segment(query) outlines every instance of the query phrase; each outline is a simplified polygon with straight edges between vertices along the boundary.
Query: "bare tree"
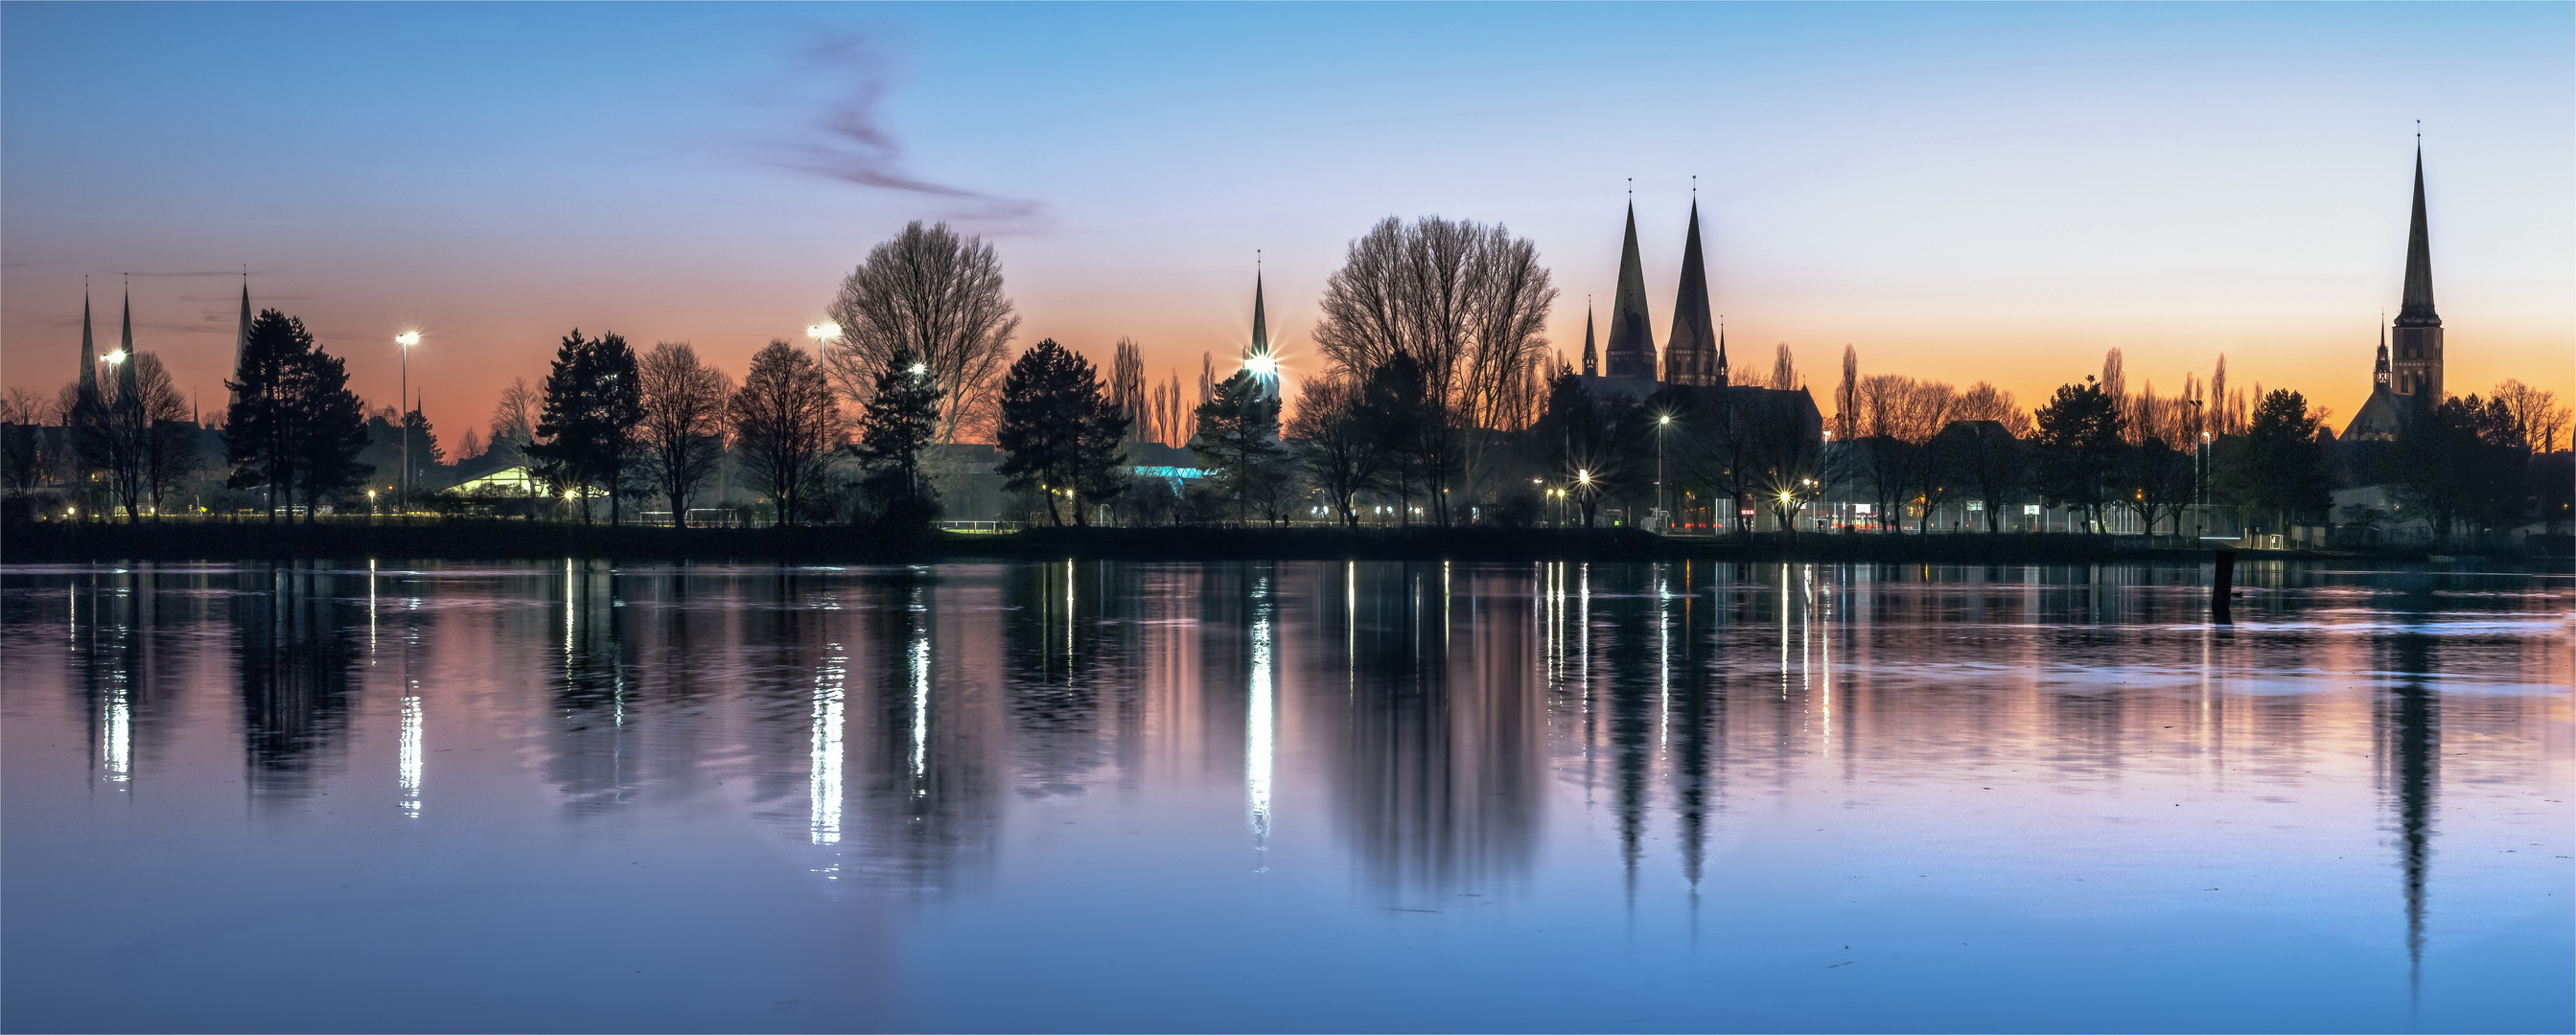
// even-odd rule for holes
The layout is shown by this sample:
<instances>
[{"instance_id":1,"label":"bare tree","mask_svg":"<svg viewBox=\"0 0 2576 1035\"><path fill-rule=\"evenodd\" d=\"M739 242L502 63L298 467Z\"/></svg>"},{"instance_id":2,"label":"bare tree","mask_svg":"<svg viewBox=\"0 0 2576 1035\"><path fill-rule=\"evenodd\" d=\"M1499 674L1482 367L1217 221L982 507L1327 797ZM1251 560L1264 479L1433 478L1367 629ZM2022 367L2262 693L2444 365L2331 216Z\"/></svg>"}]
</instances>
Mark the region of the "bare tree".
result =
<instances>
[{"instance_id":1,"label":"bare tree","mask_svg":"<svg viewBox=\"0 0 2576 1035\"><path fill-rule=\"evenodd\" d=\"M146 352L134 356L136 398L133 409L138 419L138 440L134 445L142 484L156 521L169 494L198 468L199 454L186 400L176 388L171 375L157 354Z\"/></svg>"},{"instance_id":2,"label":"bare tree","mask_svg":"<svg viewBox=\"0 0 2576 1035\"><path fill-rule=\"evenodd\" d=\"M1956 397L1951 420L1987 420L2001 424L2007 432L2020 439L2027 439L2036 434L2036 427L2029 412L2019 407L2013 394L1984 381L1979 381Z\"/></svg>"},{"instance_id":3,"label":"bare tree","mask_svg":"<svg viewBox=\"0 0 2576 1035\"><path fill-rule=\"evenodd\" d=\"M636 430L657 490L670 502L674 527L686 527L689 500L722 461L726 412L733 388L724 374L702 363L689 343L661 342L638 364L644 417Z\"/></svg>"},{"instance_id":4,"label":"bare tree","mask_svg":"<svg viewBox=\"0 0 2576 1035\"><path fill-rule=\"evenodd\" d=\"M542 405L541 395L521 376L504 389L498 400L490 422L489 448L497 451L506 449L505 458L516 461L522 457L524 448L533 441Z\"/></svg>"},{"instance_id":5,"label":"bare tree","mask_svg":"<svg viewBox=\"0 0 2576 1035\"><path fill-rule=\"evenodd\" d=\"M1530 241L1511 237L1504 226L1426 217L1409 224L1390 216L1348 246L1344 265L1328 279L1314 338L1338 375L1361 383L1399 356L1408 358L1423 374L1425 415L1441 433L1429 436L1425 470L1435 473L1425 488L1440 522L1449 521L1450 472L1463 467L1471 496L1491 432L1510 429L1530 419L1540 370L1532 359L1545 356L1544 319L1557 294Z\"/></svg>"},{"instance_id":6,"label":"bare tree","mask_svg":"<svg viewBox=\"0 0 2576 1035\"><path fill-rule=\"evenodd\" d=\"M20 386L11 386L0 399L0 425L5 425L5 438L0 438L0 485L15 493L23 493L45 482L48 462L48 438L45 427L51 420L56 403L42 394Z\"/></svg>"},{"instance_id":7,"label":"bare tree","mask_svg":"<svg viewBox=\"0 0 2576 1035\"><path fill-rule=\"evenodd\" d=\"M1346 377L1308 378L1302 386L1293 418L1288 423L1284 432L1314 484L1325 494L1348 527L1357 528L1356 495L1375 481L1389 447L1364 403L1362 387Z\"/></svg>"},{"instance_id":8,"label":"bare tree","mask_svg":"<svg viewBox=\"0 0 2576 1035\"><path fill-rule=\"evenodd\" d=\"M2491 398L2505 407L2521 437L2535 453L2546 454L2558 451L2569 426L2570 410L2558 404L2555 393L2527 385L2517 379L2509 379L2493 387Z\"/></svg>"},{"instance_id":9,"label":"bare tree","mask_svg":"<svg viewBox=\"0 0 2576 1035\"><path fill-rule=\"evenodd\" d=\"M820 477L833 452L846 437L846 423L826 376L812 356L784 341L774 341L755 355L741 389L733 394L729 410L735 440L742 455L746 476L755 489L772 498L780 524L794 524L800 517L805 493Z\"/></svg>"},{"instance_id":10,"label":"bare tree","mask_svg":"<svg viewBox=\"0 0 2576 1035\"><path fill-rule=\"evenodd\" d=\"M936 433L940 441L977 440L989 435L996 415L996 391L1019 320L1005 292L1001 267L994 249L975 236L960 237L943 222L926 228L916 220L895 237L877 245L845 279L829 311L841 328L840 344L825 361L832 384L854 403L862 404L898 351L919 357L944 401Z\"/></svg>"},{"instance_id":11,"label":"bare tree","mask_svg":"<svg viewBox=\"0 0 2576 1035\"><path fill-rule=\"evenodd\" d=\"M1128 420L1128 441L1143 441L1152 437L1146 412L1147 402L1141 351L1131 339L1122 337L1116 344L1112 370L1107 387L1113 410Z\"/></svg>"},{"instance_id":12,"label":"bare tree","mask_svg":"<svg viewBox=\"0 0 2576 1035\"><path fill-rule=\"evenodd\" d=\"M1779 391L1790 391L1798 388L1800 379L1795 366L1790 346L1783 341L1777 345L1774 364L1767 387Z\"/></svg>"},{"instance_id":13,"label":"bare tree","mask_svg":"<svg viewBox=\"0 0 2576 1035\"><path fill-rule=\"evenodd\" d=\"M1835 425L1835 438L1848 442L1855 438L1860 422L1860 405L1858 364L1856 346L1847 343L1842 359L1841 378L1834 396L1836 406Z\"/></svg>"}]
</instances>

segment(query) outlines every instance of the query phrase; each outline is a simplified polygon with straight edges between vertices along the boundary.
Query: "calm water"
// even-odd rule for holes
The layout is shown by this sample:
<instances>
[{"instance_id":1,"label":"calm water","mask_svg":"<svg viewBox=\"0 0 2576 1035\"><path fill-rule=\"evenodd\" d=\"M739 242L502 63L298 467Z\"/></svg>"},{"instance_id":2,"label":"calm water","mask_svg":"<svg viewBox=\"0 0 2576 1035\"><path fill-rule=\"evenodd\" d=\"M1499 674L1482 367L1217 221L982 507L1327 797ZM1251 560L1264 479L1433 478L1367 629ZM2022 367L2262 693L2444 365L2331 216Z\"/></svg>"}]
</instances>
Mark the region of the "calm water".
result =
<instances>
[{"instance_id":1,"label":"calm water","mask_svg":"<svg viewBox=\"0 0 2576 1035\"><path fill-rule=\"evenodd\" d=\"M2560 577L2254 569L2233 630L2200 625L2199 571L2138 568L1900 569L1799 565L1063 564L824 570L580 566L19 568L1 571L0 1023L11 1029L378 1029L2567 1030L2576 1025L2576 748L2569 690L2573 583Z\"/></svg>"}]
</instances>

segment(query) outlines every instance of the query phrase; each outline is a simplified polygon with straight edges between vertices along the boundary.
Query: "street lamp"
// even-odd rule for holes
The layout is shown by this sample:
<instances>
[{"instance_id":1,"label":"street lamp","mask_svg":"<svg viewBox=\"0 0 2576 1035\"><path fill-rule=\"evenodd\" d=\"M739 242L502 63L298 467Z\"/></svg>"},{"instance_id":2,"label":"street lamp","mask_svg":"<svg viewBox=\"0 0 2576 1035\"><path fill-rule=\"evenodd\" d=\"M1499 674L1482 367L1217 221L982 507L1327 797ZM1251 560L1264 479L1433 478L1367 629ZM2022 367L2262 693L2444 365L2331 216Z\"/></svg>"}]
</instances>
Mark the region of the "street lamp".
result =
<instances>
[{"instance_id":1,"label":"street lamp","mask_svg":"<svg viewBox=\"0 0 2576 1035\"><path fill-rule=\"evenodd\" d=\"M1657 493L1656 510L1657 532L1661 535L1666 529L1664 490L1664 447L1665 431L1672 419L1669 414L1658 416L1658 463L1656 485Z\"/></svg>"},{"instance_id":2,"label":"street lamp","mask_svg":"<svg viewBox=\"0 0 2576 1035\"><path fill-rule=\"evenodd\" d=\"M806 327L806 334L817 341L817 359L822 357L825 341L840 337L842 330L836 322L827 321Z\"/></svg>"},{"instance_id":3,"label":"street lamp","mask_svg":"<svg viewBox=\"0 0 2576 1035\"><path fill-rule=\"evenodd\" d=\"M401 410L398 406L398 422L402 439L402 451L403 469L397 504L407 508L411 471L409 448L411 437L408 422L409 410ZM407 331L396 336L402 360L402 402L410 402L407 381L408 352L421 341L421 335L416 331Z\"/></svg>"}]
</instances>

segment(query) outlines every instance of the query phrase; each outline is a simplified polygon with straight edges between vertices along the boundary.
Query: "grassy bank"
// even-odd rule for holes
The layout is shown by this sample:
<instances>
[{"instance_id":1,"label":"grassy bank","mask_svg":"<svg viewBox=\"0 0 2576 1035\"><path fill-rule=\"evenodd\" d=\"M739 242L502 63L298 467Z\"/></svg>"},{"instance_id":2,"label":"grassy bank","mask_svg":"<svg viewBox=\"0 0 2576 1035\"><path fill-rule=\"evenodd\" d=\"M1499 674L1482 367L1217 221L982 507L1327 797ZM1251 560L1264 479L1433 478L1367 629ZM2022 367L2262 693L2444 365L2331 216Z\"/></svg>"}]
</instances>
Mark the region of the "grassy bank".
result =
<instances>
[{"instance_id":1,"label":"grassy bank","mask_svg":"<svg viewBox=\"0 0 2576 1035\"><path fill-rule=\"evenodd\" d=\"M1946 535L1814 534L1672 540L1631 529L1568 530L1487 528L1338 529L1334 528L1042 528L1003 536L920 531L903 535L865 528L681 529L476 519L408 523L325 522L320 524L188 522L126 524L51 522L13 524L0 531L0 561L13 564L300 559L534 560L573 557L630 561L683 560L718 563L867 563L1080 558L1155 560L1301 559L1383 559L1511 561L1555 559L1631 560L1678 559L1879 563L2035 564L2116 561L2194 561L2209 551L2154 544L2137 538L2065 534ZM2320 559L2339 555L2268 551L2247 558ZM2372 555L2390 561L2423 560L2421 553Z\"/></svg>"}]
</instances>

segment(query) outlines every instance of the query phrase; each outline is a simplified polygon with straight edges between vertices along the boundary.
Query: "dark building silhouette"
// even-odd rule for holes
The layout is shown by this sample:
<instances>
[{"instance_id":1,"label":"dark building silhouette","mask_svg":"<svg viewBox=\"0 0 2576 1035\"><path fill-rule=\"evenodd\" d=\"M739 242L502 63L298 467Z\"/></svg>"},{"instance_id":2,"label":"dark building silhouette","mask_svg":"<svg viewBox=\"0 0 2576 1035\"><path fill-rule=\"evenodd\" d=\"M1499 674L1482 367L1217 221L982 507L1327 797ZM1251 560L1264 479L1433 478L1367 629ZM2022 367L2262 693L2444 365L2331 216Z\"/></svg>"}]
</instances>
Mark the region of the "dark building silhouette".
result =
<instances>
[{"instance_id":1,"label":"dark building silhouette","mask_svg":"<svg viewBox=\"0 0 2576 1035\"><path fill-rule=\"evenodd\" d=\"M2419 143L2415 166L2410 224L2400 311L2390 328L2384 328L2374 364L2372 393L2339 436L2338 442L2394 440L2414 411L2433 408L2443 397L2443 330L2435 308L2429 253L2428 228L2422 155Z\"/></svg>"},{"instance_id":2,"label":"dark building silhouette","mask_svg":"<svg viewBox=\"0 0 2576 1035\"><path fill-rule=\"evenodd\" d=\"M1656 357L1644 285L1633 204L1632 200L1628 210L1603 376L1614 379L1623 378L1651 382L1656 378Z\"/></svg>"},{"instance_id":3,"label":"dark building silhouette","mask_svg":"<svg viewBox=\"0 0 2576 1035\"><path fill-rule=\"evenodd\" d=\"M1710 297L1703 256L1700 224L1695 197L1691 209L1669 340L1664 355L1664 379L1666 384L1698 387L1723 385L1717 340L1712 321Z\"/></svg>"}]
</instances>

